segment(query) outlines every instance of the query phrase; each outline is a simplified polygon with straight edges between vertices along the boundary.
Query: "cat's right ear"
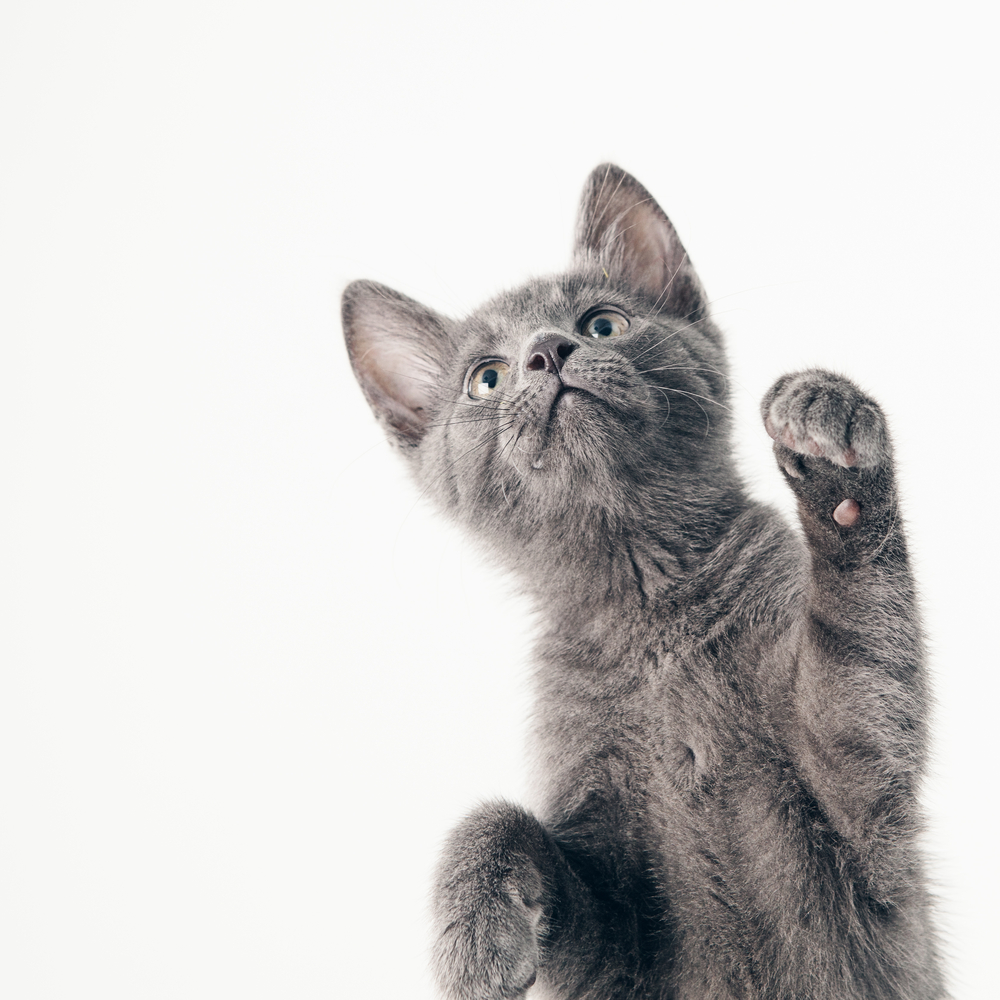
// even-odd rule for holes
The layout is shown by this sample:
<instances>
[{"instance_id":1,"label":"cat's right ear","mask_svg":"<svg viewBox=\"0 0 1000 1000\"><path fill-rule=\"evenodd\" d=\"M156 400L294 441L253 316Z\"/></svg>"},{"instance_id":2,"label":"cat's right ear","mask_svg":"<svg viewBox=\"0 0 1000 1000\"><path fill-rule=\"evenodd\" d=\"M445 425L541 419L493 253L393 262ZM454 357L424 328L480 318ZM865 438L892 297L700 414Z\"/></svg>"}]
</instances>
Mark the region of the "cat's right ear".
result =
<instances>
[{"instance_id":1,"label":"cat's right ear","mask_svg":"<svg viewBox=\"0 0 1000 1000\"><path fill-rule=\"evenodd\" d=\"M442 359L446 354L449 337L449 321L411 299L387 287L371 281L355 281L345 289L342 300L342 324L352 367L367 400L392 441L406 447L416 447L424 436L443 377Z\"/></svg>"}]
</instances>

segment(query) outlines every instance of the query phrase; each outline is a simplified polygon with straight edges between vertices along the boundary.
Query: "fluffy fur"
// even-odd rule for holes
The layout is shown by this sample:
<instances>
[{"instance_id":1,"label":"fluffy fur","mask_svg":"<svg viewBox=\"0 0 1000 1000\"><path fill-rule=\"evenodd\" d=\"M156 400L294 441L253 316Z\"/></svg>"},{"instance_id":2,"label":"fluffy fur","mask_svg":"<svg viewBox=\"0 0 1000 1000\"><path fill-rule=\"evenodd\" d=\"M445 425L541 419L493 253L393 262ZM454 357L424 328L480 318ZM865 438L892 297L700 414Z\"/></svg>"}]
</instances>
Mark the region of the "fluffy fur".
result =
<instances>
[{"instance_id":1,"label":"fluffy fur","mask_svg":"<svg viewBox=\"0 0 1000 1000\"><path fill-rule=\"evenodd\" d=\"M841 376L816 370L783 376L766 396L761 412L781 470L797 499L802 533L746 494L731 453L725 353L701 286L673 227L648 193L625 172L607 164L594 171L585 188L571 270L502 294L459 323L372 282L355 282L344 292L343 321L352 362L368 401L425 492L519 575L545 621L536 652L535 748L544 780L534 812L502 801L477 809L453 832L443 852L435 884L435 969L443 995L468 1000L533 996L611 1000L722 1000L726 998L941 998L946 995L938 967L917 837L921 821L915 796L924 762L926 701L923 654L885 421L878 405Z\"/></svg>"}]
</instances>

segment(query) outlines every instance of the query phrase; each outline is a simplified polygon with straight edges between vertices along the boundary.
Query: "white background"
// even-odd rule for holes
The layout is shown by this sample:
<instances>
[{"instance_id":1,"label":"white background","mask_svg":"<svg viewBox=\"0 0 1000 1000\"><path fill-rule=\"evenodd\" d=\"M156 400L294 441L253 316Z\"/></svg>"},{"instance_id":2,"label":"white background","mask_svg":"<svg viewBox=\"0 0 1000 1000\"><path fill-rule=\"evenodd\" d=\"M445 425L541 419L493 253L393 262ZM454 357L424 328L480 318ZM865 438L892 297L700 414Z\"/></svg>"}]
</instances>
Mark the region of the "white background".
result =
<instances>
[{"instance_id":1,"label":"white background","mask_svg":"<svg viewBox=\"0 0 1000 1000\"><path fill-rule=\"evenodd\" d=\"M0 25L0 273L3 586L0 726L0 993L9 998L427 998L425 900L429 869L444 831L481 796L523 794L529 622L482 549L467 544L421 506L352 381L339 332L338 297L348 279L374 277L453 315L528 275L565 266L579 190L593 165L613 158L648 186L676 223L730 336L744 465L758 493L789 507L756 413L757 400L780 371L815 363L850 373L883 402L894 426L914 554L926 606L938 701L928 837L956 998L994 997L998 939L996 606L998 162L994 29L985 3L546 4L234 3L9 3Z\"/></svg>"}]
</instances>

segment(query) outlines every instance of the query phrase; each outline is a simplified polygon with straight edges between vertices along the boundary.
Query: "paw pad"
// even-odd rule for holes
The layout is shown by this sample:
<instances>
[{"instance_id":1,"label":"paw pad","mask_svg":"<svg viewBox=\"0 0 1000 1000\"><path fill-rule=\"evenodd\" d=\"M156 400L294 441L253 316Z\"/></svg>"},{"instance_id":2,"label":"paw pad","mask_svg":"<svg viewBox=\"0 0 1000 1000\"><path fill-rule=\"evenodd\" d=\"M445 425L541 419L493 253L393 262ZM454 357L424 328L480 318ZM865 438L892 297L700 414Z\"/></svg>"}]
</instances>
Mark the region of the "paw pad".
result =
<instances>
[{"instance_id":1,"label":"paw pad","mask_svg":"<svg viewBox=\"0 0 1000 1000\"><path fill-rule=\"evenodd\" d=\"M861 509L859 504L853 499L848 498L841 502L835 509L832 516L835 521L840 525L846 527L852 526L856 523L860 516Z\"/></svg>"}]
</instances>

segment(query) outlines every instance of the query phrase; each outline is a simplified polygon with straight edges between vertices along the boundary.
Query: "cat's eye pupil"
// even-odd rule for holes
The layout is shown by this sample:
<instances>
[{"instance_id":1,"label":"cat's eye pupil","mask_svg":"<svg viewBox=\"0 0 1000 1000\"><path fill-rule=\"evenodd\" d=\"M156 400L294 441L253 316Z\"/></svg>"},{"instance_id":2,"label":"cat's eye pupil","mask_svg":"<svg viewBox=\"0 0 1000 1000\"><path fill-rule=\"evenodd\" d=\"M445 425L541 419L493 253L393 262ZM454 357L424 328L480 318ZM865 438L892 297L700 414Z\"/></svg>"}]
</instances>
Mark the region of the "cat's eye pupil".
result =
<instances>
[{"instance_id":1,"label":"cat's eye pupil","mask_svg":"<svg viewBox=\"0 0 1000 1000\"><path fill-rule=\"evenodd\" d=\"M502 386L509 372L509 367L505 362L495 361L482 364L472 373L468 385L468 395L473 399L482 399L491 395L494 391Z\"/></svg>"},{"instance_id":2,"label":"cat's eye pupil","mask_svg":"<svg viewBox=\"0 0 1000 1000\"><path fill-rule=\"evenodd\" d=\"M585 318L583 329L584 334L595 339L604 339L621 336L628 329L629 321L617 311L603 310L600 312L591 314Z\"/></svg>"}]
</instances>

